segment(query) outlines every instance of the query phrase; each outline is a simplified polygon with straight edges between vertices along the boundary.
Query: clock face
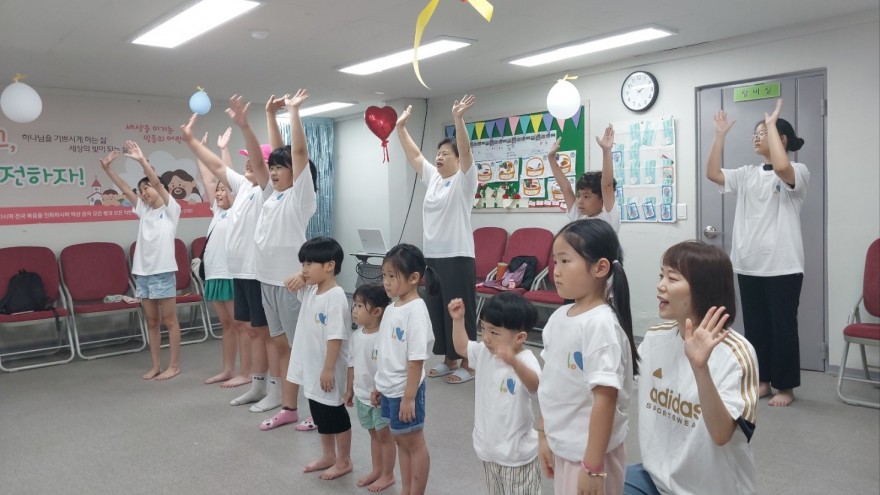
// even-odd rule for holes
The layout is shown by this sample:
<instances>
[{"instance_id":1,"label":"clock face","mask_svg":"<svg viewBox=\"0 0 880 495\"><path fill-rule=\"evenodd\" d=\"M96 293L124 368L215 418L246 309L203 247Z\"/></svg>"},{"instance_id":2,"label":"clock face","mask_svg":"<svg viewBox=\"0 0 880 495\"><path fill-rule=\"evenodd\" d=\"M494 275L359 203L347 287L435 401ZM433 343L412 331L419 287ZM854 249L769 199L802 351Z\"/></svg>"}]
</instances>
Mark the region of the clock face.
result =
<instances>
[{"instance_id":1,"label":"clock face","mask_svg":"<svg viewBox=\"0 0 880 495\"><path fill-rule=\"evenodd\" d=\"M624 105L629 109L635 111L644 111L650 108L655 102L658 96L659 88L657 80L651 73L643 71L636 71L631 74L625 79L621 88L621 98Z\"/></svg>"}]
</instances>

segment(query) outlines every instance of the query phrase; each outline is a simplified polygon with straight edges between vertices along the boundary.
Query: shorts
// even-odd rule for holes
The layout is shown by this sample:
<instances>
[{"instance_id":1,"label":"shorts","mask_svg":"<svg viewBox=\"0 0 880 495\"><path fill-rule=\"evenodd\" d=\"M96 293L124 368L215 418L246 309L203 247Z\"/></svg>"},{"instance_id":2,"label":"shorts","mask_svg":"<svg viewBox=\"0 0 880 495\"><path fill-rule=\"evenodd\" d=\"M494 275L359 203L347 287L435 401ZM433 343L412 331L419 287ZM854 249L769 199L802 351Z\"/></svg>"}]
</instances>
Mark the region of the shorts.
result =
<instances>
[{"instance_id":1,"label":"shorts","mask_svg":"<svg viewBox=\"0 0 880 495\"><path fill-rule=\"evenodd\" d=\"M351 421L347 410L344 404L336 406L329 406L310 399L308 399L309 406L313 421L317 427L319 434L336 434L343 433L351 429Z\"/></svg>"},{"instance_id":2,"label":"shorts","mask_svg":"<svg viewBox=\"0 0 880 495\"><path fill-rule=\"evenodd\" d=\"M172 298L176 298L176 272L166 272L164 273L149 275L135 275L136 283L136 297L143 299L147 299L154 300Z\"/></svg>"},{"instance_id":3,"label":"shorts","mask_svg":"<svg viewBox=\"0 0 880 495\"><path fill-rule=\"evenodd\" d=\"M380 408L370 406L355 397L354 402L358 419L362 427L368 430L380 430L388 426L388 422L381 417L381 412Z\"/></svg>"},{"instance_id":4,"label":"shorts","mask_svg":"<svg viewBox=\"0 0 880 495\"><path fill-rule=\"evenodd\" d=\"M524 494L541 494L541 476L538 458L537 457L530 462L519 466L506 466L493 462L482 461L489 495Z\"/></svg>"},{"instance_id":5,"label":"shorts","mask_svg":"<svg viewBox=\"0 0 880 495\"><path fill-rule=\"evenodd\" d=\"M393 435L399 435L422 430L424 428L425 416L425 384L423 380L418 389L415 399L415 417L411 423L404 422L399 419L400 407L402 397L392 398L381 395L381 417L389 423L390 430Z\"/></svg>"},{"instance_id":6,"label":"shorts","mask_svg":"<svg viewBox=\"0 0 880 495\"><path fill-rule=\"evenodd\" d=\"M224 302L233 300L233 279L211 279L206 281L205 282L205 292L204 296L206 301L220 301Z\"/></svg>"},{"instance_id":7,"label":"shorts","mask_svg":"<svg viewBox=\"0 0 880 495\"><path fill-rule=\"evenodd\" d=\"M286 334L289 342L293 341L297 322L301 306L299 299L285 287L261 283L262 303L271 338Z\"/></svg>"},{"instance_id":8,"label":"shorts","mask_svg":"<svg viewBox=\"0 0 880 495\"><path fill-rule=\"evenodd\" d=\"M252 327L267 327L267 322L262 303L262 299L259 281L251 279L237 279L233 279L234 299L234 318L236 321L249 322Z\"/></svg>"}]
</instances>

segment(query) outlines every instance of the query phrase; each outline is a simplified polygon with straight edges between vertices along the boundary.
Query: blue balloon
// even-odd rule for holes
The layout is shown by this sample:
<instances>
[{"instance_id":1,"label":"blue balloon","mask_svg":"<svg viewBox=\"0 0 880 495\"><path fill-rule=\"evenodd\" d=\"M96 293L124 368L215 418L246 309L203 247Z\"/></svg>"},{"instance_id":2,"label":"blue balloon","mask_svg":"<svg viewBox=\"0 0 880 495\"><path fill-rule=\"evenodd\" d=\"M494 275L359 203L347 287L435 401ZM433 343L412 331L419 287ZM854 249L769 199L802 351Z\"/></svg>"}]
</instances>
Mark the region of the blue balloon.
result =
<instances>
[{"instance_id":1,"label":"blue balloon","mask_svg":"<svg viewBox=\"0 0 880 495\"><path fill-rule=\"evenodd\" d=\"M211 101L207 94L204 90L200 90L192 95L189 101L189 106L192 112L202 115L206 115L211 109Z\"/></svg>"}]
</instances>

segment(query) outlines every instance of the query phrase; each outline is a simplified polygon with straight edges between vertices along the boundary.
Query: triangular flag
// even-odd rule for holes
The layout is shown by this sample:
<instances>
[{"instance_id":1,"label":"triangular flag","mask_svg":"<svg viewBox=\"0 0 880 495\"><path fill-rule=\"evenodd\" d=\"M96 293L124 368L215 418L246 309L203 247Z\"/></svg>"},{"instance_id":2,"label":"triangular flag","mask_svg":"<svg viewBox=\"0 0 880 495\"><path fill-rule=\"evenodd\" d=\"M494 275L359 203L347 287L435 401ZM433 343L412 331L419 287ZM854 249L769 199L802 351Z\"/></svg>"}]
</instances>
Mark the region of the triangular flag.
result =
<instances>
[{"instance_id":1,"label":"triangular flag","mask_svg":"<svg viewBox=\"0 0 880 495\"><path fill-rule=\"evenodd\" d=\"M486 122L487 130L487 138L491 139L493 137L493 133L495 125L495 121L488 121Z\"/></svg>"},{"instance_id":2,"label":"triangular flag","mask_svg":"<svg viewBox=\"0 0 880 495\"><path fill-rule=\"evenodd\" d=\"M505 129L506 119L504 118L500 118L495 121L496 128L498 129L499 135L499 136L503 137L505 133ZM513 134L513 130L511 130L511 134Z\"/></svg>"},{"instance_id":3,"label":"triangular flag","mask_svg":"<svg viewBox=\"0 0 880 495\"><path fill-rule=\"evenodd\" d=\"M553 115L548 112L543 115L543 122L545 127L545 131L546 131L550 132L553 119Z\"/></svg>"},{"instance_id":4,"label":"triangular flag","mask_svg":"<svg viewBox=\"0 0 880 495\"><path fill-rule=\"evenodd\" d=\"M526 115L519 117L520 128L522 129L522 133L527 133L528 131L528 127L530 119L530 116Z\"/></svg>"},{"instance_id":5,"label":"triangular flag","mask_svg":"<svg viewBox=\"0 0 880 495\"><path fill-rule=\"evenodd\" d=\"M519 117L517 116L509 116L508 119L510 127L511 135L516 135L517 131L517 126Z\"/></svg>"},{"instance_id":6,"label":"triangular flag","mask_svg":"<svg viewBox=\"0 0 880 495\"><path fill-rule=\"evenodd\" d=\"M540 124L542 120L542 114L532 114L530 117L533 129L533 132L537 133L540 129Z\"/></svg>"},{"instance_id":7,"label":"triangular flag","mask_svg":"<svg viewBox=\"0 0 880 495\"><path fill-rule=\"evenodd\" d=\"M575 128L578 128L581 115L581 110L579 109L571 118L575 126Z\"/></svg>"},{"instance_id":8,"label":"triangular flag","mask_svg":"<svg viewBox=\"0 0 880 495\"><path fill-rule=\"evenodd\" d=\"M476 139L482 139L482 132L485 127L486 122L477 122L475 123L476 135Z\"/></svg>"},{"instance_id":9,"label":"triangular flag","mask_svg":"<svg viewBox=\"0 0 880 495\"><path fill-rule=\"evenodd\" d=\"M557 125L558 123L560 133L563 132L565 123L565 119L556 119Z\"/></svg>"},{"instance_id":10,"label":"triangular flag","mask_svg":"<svg viewBox=\"0 0 880 495\"><path fill-rule=\"evenodd\" d=\"M474 125L473 123L467 123L466 126L467 132L469 139L479 139L473 137Z\"/></svg>"},{"instance_id":11,"label":"triangular flag","mask_svg":"<svg viewBox=\"0 0 880 495\"><path fill-rule=\"evenodd\" d=\"M446 137L452 137L454 136L455 128L454 126L447 126L446 129Z\"/></svg>"}]
</instances>

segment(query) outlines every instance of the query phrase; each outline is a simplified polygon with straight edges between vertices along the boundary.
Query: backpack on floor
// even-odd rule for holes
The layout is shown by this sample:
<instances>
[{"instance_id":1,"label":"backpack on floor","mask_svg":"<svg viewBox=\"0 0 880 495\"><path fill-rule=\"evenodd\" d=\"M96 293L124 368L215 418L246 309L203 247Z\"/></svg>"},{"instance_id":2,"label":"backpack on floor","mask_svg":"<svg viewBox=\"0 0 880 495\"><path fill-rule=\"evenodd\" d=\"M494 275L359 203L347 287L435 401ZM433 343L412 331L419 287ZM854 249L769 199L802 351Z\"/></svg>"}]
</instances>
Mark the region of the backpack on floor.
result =
<instances>
[{"instance_id":1,"label":"backpack on floor","mask_svg":"<svg viewBox=\"0 0 880 495\"><path fill-rule=\"evenodd\" d=\"M6 294L0 302L0 314L13 314L31 311L44 311L50 309L51 302L47 296L41 277L38 273L30 272L22 269L16 274L10 278Z\"/></svg>"}]
</instances>

